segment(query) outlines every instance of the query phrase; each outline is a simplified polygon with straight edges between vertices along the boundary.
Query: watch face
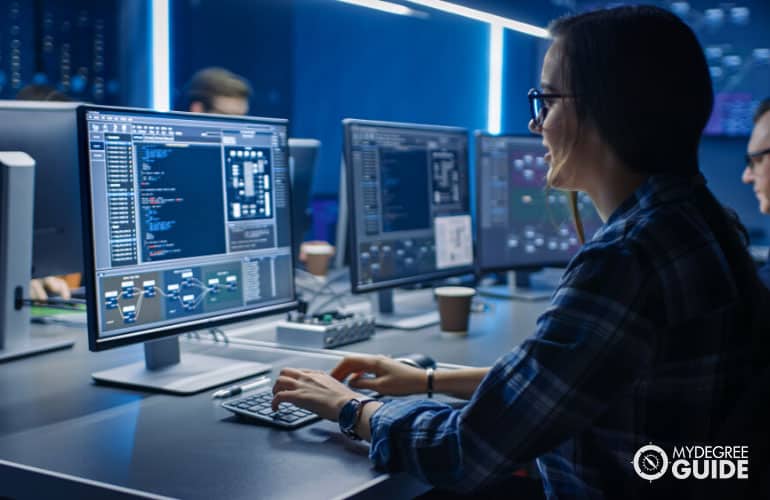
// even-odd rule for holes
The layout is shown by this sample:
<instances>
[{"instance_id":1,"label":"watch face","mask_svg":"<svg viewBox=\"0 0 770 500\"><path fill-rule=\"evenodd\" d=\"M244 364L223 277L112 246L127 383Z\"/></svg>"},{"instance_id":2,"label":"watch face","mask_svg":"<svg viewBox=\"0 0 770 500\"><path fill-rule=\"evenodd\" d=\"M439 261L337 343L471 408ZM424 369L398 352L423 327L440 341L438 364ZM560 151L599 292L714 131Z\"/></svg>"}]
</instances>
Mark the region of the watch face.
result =
<instances>
[{"instance_id":1,"label":"watch face","mask_svg":"<svg viewBox=\"0 0 770 500\"><path fill-rule=\"evenodd\" d=\"M352 399L345 404L340 411L339 420L340 428L345 432L350 432L356 424L355 420L360 402L356 399Z\"/></svg>"}]
</instances>

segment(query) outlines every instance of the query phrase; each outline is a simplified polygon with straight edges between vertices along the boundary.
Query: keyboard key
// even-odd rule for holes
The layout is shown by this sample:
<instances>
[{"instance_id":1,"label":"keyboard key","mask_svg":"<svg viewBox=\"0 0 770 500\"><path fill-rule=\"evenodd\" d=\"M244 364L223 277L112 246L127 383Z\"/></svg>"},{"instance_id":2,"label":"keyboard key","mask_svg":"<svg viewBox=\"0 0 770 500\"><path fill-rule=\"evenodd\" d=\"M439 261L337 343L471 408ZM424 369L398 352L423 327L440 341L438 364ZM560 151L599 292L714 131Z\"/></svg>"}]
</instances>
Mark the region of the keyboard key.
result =
<instances>
[{"instance_id":1,"label":"keyboard key","mask_svg":"<svg viewBox=\"0 0 770 500\"><path fill-rule=\"evenodd\" d=\"M237 413L247 414L250 418L288 429L294 429L302 425L318 420L318 416L306 410L300 408L290 403L281 403L277 412L272 411L272 402L273 398L272 391L268 389L257 394L253 394L222 403L223 407Z\"/></svg>"}]
</instances>

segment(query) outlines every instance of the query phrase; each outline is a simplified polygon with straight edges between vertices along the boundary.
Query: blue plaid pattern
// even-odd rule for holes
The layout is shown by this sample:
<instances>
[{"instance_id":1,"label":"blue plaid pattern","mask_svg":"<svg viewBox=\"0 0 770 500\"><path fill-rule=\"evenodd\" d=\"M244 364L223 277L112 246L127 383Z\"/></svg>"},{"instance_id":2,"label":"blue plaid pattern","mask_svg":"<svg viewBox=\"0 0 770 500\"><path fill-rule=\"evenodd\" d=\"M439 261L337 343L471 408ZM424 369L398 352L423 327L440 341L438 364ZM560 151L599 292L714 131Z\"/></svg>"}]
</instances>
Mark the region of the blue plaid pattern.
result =
<instances>
[{"instance_id":1,"label":"blue plaid pattern","mask_svg":"<svg viewBox=\"0 0 770 500\"><path fill-rule=\"evenodd\" d=\"M436 486L459 492L472 492L509 477L521 465L536 459L548 498L632 498L665 493L663 480L652 484L636 476L631 462L638 447L653 442L663 447L709 442L736 396L751 377L748 331L742 330L746 309L739 299L737 282L715 237L694 202L694 185L689 180L663 174L649 178L615 213L570 262L546 312L538 320L535 334L495 363L466 406L458 410L434 401L394 401L384 404L372 417L371 461L387 470L408 472Z\"/></svg>"}]
</instances>

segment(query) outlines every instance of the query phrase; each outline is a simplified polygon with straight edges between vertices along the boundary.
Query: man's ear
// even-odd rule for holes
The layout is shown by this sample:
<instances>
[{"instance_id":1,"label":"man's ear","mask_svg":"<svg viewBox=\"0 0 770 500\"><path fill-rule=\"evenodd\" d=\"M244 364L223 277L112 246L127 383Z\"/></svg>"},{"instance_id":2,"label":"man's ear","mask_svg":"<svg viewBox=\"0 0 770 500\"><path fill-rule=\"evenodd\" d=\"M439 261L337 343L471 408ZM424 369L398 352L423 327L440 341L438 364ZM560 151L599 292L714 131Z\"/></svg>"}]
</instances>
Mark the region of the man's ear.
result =
<instances>
[{"instance_id":1,"label":"man's ear","mask_svg":"<svg viewBox=\"0 0 770 500\"><path fill-rule=\"evenodd\" d=\"M189 111L191 112L200 113L204 113L205 111L204 107L202 102L198 101L194 101L190 103L190 107Z\"/></svg>"}]
</instances>

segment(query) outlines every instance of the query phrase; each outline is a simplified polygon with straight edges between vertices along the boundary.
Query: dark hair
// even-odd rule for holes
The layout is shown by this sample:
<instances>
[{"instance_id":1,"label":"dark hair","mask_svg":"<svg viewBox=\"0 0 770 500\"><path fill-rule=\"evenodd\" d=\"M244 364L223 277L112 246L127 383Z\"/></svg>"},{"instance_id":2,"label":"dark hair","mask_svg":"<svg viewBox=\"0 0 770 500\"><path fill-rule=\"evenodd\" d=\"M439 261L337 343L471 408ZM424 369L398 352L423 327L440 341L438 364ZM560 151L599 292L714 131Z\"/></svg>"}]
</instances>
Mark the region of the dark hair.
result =
<instances>
[{"instance_id":1,"label":"dark hair","mask_svg":"<svg viewBox=\"0 0 770 500\"><path fill-rule=\"evenodd\" d=\"M16 99L21 100L55 101L66 102L71 102L73 99L51 86L42 84L29 84L21 89L16 95Z\"/></svg>"},{"instance_id":2,"label":"dark hair","mask_svg":"<svg viewBox=\"0 0 770 500\"><path fill-rule=\"evenodd\" d=\"M770 98L766 98L760 102L757 108L753 117L753 123L756 124L766 112L770 111Z\"/></svg>"},{"instance_id":3,"label":"dark hair","mask_svg":"<svg viewBox=\"0 0 770 500\"><path fill-rule=\"evenodd\" d=\"M694 33L684 22L670 12L654 6L623 6L617 8L598 10L560 19L551 24L550 30L561 47L561 65L566 87L563 91L573 94L579 127L583 124L592 126L624 164L635 171L647 174L675 174L701 179L694 191L693 203L697 206L714 235L732 271L747 314L743 319L750 330L763 335L754 337L757 356L765 356L769 332L758 332L756 325L764 324L760 317L768 303L768 292L759 280L754 264L747 252L748 234L733 211L722 206L707 187L698 167L698 144L713 107L713 89L706 59Z\"/></svg>"},{"instance_id":4,"label":"dark hair","mask_svg":"<svg viewBox=\"0 0 770 500\"><path fill-rule=\"evenodd\" d=\"M200 102L207 113L213 108L213 101L215 97L234 97L248 99L251 94L251 87L245 79L223 68L213 67L203 69L195 73L185 87L183 101L181 105L182 109L188 110L192 102Z\"/></svg>"},{"instance_id":5,"label":"dark hair","mask_svg":"<svg viewBox=\"0 0 770 500\"><path fill-rule=\"evenodd\" d=\"M562 67L569 93L576 95L575 106L579 123L590 122L622 161L634 170L647 173L676 172L694 174L698 171L697 160L698 143L713 108L713 90L707 62L695 35L687 25L672 13L654 6L624 6L616 8L598 10L556 20L550 27L551 33L562 42Z\"/></svg>"}]
</instances>

